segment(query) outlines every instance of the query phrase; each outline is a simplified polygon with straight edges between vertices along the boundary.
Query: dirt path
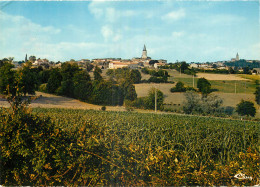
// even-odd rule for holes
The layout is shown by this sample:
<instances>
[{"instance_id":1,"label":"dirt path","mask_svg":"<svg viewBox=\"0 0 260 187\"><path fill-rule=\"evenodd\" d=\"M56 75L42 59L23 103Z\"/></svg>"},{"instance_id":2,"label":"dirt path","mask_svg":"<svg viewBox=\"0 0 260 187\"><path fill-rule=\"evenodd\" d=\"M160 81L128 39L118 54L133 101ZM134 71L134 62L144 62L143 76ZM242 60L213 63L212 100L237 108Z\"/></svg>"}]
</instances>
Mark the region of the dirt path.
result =
<instances>
[{"instance_id":1,"label":"dirt path","mask_svg":"<svg viewBox=\"0 0 260 187\"><path fill-rule=\"evenodd\" d=\"M42 108L62 108L81 109L86 109L101 110L101 108L102 106L90 104L88 103L82 102L78 100L71 98L44 93L40 92L36 92L36 96L40 96L37 99L31 102L30 107L35 108L39 107ZM113 111L125 111L125 107L121 106L106 106L106 110ZM4 99L1 99L0 97L0 107L8 107L10 106L8 102Z\"/></svg>"}]
</instances>

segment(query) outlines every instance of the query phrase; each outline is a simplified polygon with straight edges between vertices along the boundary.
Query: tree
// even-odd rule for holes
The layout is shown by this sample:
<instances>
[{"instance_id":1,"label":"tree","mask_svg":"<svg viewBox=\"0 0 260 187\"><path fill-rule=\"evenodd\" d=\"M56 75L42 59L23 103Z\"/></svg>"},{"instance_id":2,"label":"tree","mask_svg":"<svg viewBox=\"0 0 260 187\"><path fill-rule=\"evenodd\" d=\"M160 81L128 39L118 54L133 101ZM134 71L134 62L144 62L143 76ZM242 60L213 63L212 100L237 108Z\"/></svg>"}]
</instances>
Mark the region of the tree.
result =
<instances>
[{"instance_id":1,"label":"tree","mask_svg":"<svg viewBox=\"0 0 260 187\"><path fill-rule=\"evenodd\" d=\"M141 74L139 71L140 70L131 70L130 73L130 77L129 77L131 81L132 79L133 83L140 83L141 81L141 77L142 79Z\"/></svg>"},{"instance_id":2,"label":"tree","mask_svg":"<svg viewBox=\"0 0 260 187\"><path fill-rule=\"evenodd\" d=\"M250 69L249 67L244 67L243 69L243 73L246 74L251 74Z\"/></svg>"},{"instance_id":3,"label":"tree","mask_svg":"<svg viewBox=\"0 0 260 187\"><path fill-rule=\"evenodd\" d=\"M47 85L46 89L47 87L47 92L50 93L55 93L55 92L61 84L62 79L61 72L60 74L59 69L55 68L53 69L51 69L50 75L50 79L49 77Z\"/></svg>"},{"instance_id":4,"label":"tree","mask_svg":"<svg viewBox=\"0 0 260 187\"><path fill-rule=\"evenodd\" d=\"M186 114L190 114L194 112L201 112L200 101L200 97L198 93L191 91L185 93L186 100L183 104L183 110Z\"/></svg>"},{"instance_id":5,"label":"tree","mask_svg":"<svg viewBox=\"0 0 260 187\"><path fill-rule=\"evenodd\" d=\"M101 77L102 70L97 66L96 65L94 72L94 79L95 81L99 81L103 80L102 75Z\"/></svg>"},{"instance_id":6,"label":"tree","mask_svg":"<svg viewBox=\"0 0 260 187\"><path fill-rule=\"evenodd\" d=\"M68 79L64 81L61 81L61 84L56 91L57 94L60 95L71 97L75 96L74 95L74 85L72 80L70 79Z\"/></svg>"},{"instance_id":7,"label":"tree","mask_svg":"<svg viewBox=\"0 0 260 187\"><path fill-rule=\"evenodd\" d=\"M17 75L17 84L20 91L22 93L25 95L28 93L29 94L35 94L35 90L36 90L38 85L37 76L36 72L32 72L34 71L30 68L30 65L24 65L22 69L18 70Z\"/></svg>"},{"instance_id":8,"label":"tree","mask_svg":"<svg viewBox=\"0 0 260 187\"><path fill-rule=\"evenodd\" d=\"M49 78L50 78L50 72L52 71L48 70L42 70L44 71L40 71L39 74L39 79L41 84L46 83L47 83Z\"/></svg>"},{"instance_id":9,"label":"tree","mask_svg":"<svg viewBox=\"0 0 260 187\"><path fill-rule=\"evenodd\" d=\"M121 87L123 93L124 99L132 101L136 99L137 97L136 91L134 85L130 84L132 83L126 80L125 81L121 83L120 87Z\"/></svg>"},{"instance_id":10,"label":"tree","mask_svg":"<svg viewBox=\"0 0 260 187\"><path fill-rule=\"evenodd\" d=\"M109 86L106 81L94 81L93 85L93 89L91 97L91 102L95 104L109 104L109 99L111 99L110 96L110 91Z\"/></svg>"},{"instance_id":11,"label":"tree","mask_svg":"<svg viewBox=\"0 0 260 187\"><path fill-rule=\"evenodd\" d=\"M203 95L205 97L210 93L211 89L211 85L208 80L204 78L199 78L201 79L198 79L197 83L197 87L199 90Z\"/></svg>"},{"instance_id":12,"label":"tree","mask_svg":"<svg viewBox=\"0 0 260 187\"><path fill-rule=\"evenodd\" d=\"M190 114L190 113L201 114L217 114L222 112L221 107L223 100L219 97L215 95L211 95L208 97L204 97L200 98L200 95L197 93L192 91L191 93L190 91L185 93L186 100L183 105L183 109L185 113Z\"/></svg>"},{"instance_id":13,"label":"tree","mask_svg":"<svg viewBox=\"0 0 260 187\"><path fill-rule=\"evenodd\" d=\"M181 61L180 71L183 72L184 72L184 70L188 69L189 65L184 61L182 63Z\"/></svg>"},{"instance_id":14,"label":"tree","mask_svg":"<svg viewBox=\"0 0 260 187\"><path fill-rule=\"evenodd\" d=\"M185 92L186 90L186 88L185 88L183 83L179 81L178 81L175 87L171 88L170 91L173 92Z\"/></svg>"},{"instance_id":15,"label":"tree","mask_svg":"<svg viewBox=\"0 0 260 187\"><path fill-rule=\"evenodd\" d=\"M90 76L87 71L80 71L76 73L73 78L74 88L74 97L81 100L85 101L89 100L90 97L92 92L92 86Z\"/></svg>"},{"instance_id":16,"label":"tree","mask_svg":"<svg viewBox=\"0 0 260 187\"><path fill-rule=\"evenodd\" d=\"M71 80L73 77L75 73L79 71L79 69L78 65L75 63L72 64L67 62L65 64L64 62L61 66L61 70L60 71L62 76L62 80L64 81Z\"/></svg>"},{"instance_id":17,"label":"tree","mask_svg":"<svg viewBox=\"0 0 260 187\"><path fill-rule=\"evenodd\" d=\"M164 96L162 92L160 90L153 88L152 89L151 88L147 97L146 97L144 102L146 110L147 109L154 109L155 107L155 90L157 94L157 107L159 110L163 110L164 106L163 105L164 100Z\"/></svg>"},{"instance_id":18,"label":"tree","mask_svg":"<svg viewBox=\"0 0 260 187\"><path fill-rule=\"evenodd\" d=\"M242 100L238 105L237 103L236 111L239 114L243 116L245 115L249 116L249 115L254 117L256 113L256 108L254 107L254 103L249 101L246 101Z\"/></svg>"},{"instance_id":19,"label":"tree","mask_svg":"<svg viewBox=\"0 0 260 187\"><path fill-rule=\"evenodd\" d=\"M15 72L11 69L14 67L11 63L4 61L3 60L3 64L0 68L0 93L5 94L12 94L10 95L14 96L16 95L16 91Z\"/></svg>"},{"instance_id":20,"label":"tree","mask_svg":"<svg viewBox=\"0 0 260 187\"><path fill-rule=\"evenodd\" d=\"M255 93L254 92L255 96L255 100L258 105L260 105L260 87L257 87Z\"/></svg>"}]
</instances>

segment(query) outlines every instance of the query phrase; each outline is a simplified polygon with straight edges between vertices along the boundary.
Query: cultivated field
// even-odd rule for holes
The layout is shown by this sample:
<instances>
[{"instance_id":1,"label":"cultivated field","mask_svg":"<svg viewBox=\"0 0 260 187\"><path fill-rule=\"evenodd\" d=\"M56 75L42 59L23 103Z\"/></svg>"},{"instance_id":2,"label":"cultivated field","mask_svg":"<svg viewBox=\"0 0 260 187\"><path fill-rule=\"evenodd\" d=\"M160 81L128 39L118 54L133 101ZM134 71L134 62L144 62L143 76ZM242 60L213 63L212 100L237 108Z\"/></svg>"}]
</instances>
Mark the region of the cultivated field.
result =
<instances>
[{"instance_id":1,"label":"cultivated field","mask_svg":"<svg viewBox=\"0 0 260 187\"><path fill-rule=\"evenodd\" d=\"M143 97L147 96L150 89L152 88L156 88L160 90L164 93L165 99L165 103L168 104L182 104L185 99L184 93L172 93L170 92L170 88L174 86L174 84L170 84L166 83L168 84L135 84L135 86L138 97ZM254 94L240 93L235 94L233 93L228 93L214 92L211 94L217 95L223 99L224 101L224 106L236 106L242 99L252 101L254 102L255 96Z\"/></svg>"},{"instance_id":2,"label":"cultivated field","mask_svg":"<svg viewBox=\"0 0 260 187\"><path fill-rule=\"evenodd\" d=\"M243 81L248 80L237 75L231 74L228 75L224 74L218 74L202 73L197 73L197 78L203 78L203 77L207 79L208 80L235 80L239 81L241 80Z\"/></svg>"},{"instance_id":3,"label":"cultivated field","mask_svg":"<svg viewBox=\"0 0 260 187\"><path fill-rule=\"evenodd\" d=\"M61 109L35 109L33 111L40 115L46 116L50 116L53 122L73 136L79 135L76 142L68 142L66 147L74 154L73 150L78 150L77 155L82 155L74 158L89 158L82 164L72 169L72 173L77 171L78 168L89 166L87 163L98 158L97 165L92 164L89 169L92 173L86 171L85 175L92 176L89 178L85 178L86 184L97 185L121 184L122 185L164 185L168 186L195 185L203 186L216 185L254 185L259 183L259 171L257 165L257 161L259 161L258 148L259 131L257 122L199 117L195 116L158 114L141 114L130 112L111 112ZM235 180L234 175L240 172L241 169L247 176L252 176L252 181L248 180ZM65 175L63 180L72 180ZM83 175L85 171L79 169ZM77 180L78 174L73 182ZM92 177L97 180L92 181Z\"/></svg>"}]
</instances>

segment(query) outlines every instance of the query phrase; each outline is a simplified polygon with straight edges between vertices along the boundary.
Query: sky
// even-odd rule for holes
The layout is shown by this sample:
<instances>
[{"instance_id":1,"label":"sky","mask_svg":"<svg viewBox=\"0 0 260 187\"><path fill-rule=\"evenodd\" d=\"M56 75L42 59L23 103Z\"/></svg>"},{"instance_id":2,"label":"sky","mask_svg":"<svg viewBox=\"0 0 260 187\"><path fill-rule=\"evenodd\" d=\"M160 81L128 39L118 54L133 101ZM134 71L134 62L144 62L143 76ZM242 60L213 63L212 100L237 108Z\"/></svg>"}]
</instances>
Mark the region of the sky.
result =
<instances>
[{"instance_id":1,"label":"sky","mask_svg":"<svg viewBox=\"0 0 260 187\"><path fill-rule=\"evenodd\" d=\"M0 1L0 59L13 56L15 61L24 60L26 54L29 56L33 55L37 58L46 58L52 61L62 61L101 58L115 58L130 59L134 57L140 57L145 43L148 55L153 59L164 59L170 62L182 61L191 62L209 62L229 60L239 54L240 58L251 60L260 60L260 6L259 0L236 1L216 0L162 1L140 1L136 0L126 1L94 1Z\"/></svg>"}]
</instances>

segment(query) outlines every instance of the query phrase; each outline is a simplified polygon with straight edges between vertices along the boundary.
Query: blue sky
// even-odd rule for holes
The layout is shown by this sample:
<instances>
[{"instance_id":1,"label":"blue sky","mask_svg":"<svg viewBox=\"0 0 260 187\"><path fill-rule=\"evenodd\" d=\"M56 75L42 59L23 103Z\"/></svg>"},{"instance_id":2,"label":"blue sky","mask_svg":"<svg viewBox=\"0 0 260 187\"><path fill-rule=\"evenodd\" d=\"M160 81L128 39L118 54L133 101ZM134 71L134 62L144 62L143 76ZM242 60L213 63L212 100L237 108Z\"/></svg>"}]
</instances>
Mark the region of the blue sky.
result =
<instances>
[{"instance_id":1,"label":"blue sky","mask_svg":"<svg viewBox=\"0 0 260 187\"><path fill-rule=\"evenodd\" d=\"M260 32L259 1L180 1L99 1L14 1L0 2L0 58L9 57L15 57L15 60L23 60L26 54L55 61L61 61L112 57L128 59L134 57L140 57L144 44L146 44L148 55L153 59L165 59L169 62L181 61L194 62L209 62L234 58L237 51L242 59L260 59Z\"/></svg>"}]
</instances>

